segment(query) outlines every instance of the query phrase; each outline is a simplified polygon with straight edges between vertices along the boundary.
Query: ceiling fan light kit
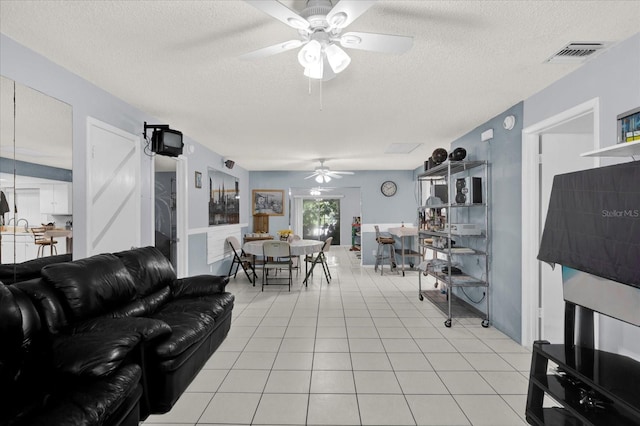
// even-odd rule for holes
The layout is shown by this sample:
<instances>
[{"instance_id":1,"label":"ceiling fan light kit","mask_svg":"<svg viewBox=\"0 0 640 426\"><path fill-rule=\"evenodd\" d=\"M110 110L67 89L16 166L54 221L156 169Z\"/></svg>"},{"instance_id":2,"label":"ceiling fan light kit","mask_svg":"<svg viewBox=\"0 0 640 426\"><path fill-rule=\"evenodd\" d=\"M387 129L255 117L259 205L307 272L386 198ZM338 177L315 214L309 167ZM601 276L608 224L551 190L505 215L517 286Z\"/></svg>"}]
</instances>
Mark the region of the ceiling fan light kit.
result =
<instances>
[{"instance_id":1,"label":"ceiling fan light kit","mask_svg":"<svg viewBox=\"0 0 640 426\"><path fill-rule=\"evenodd\" d=\"M316 168L314 172L310 175L305 177L305 179L315 178L315 181L319 183L326 183L330 182L332 178L339 179L343 177L340 175L353 175L353 172L345 171L333 171L323 165L325 160L320 160L320 167Z\"/></svg>"},{"instance_id":2,"label":"ceiling fan light kit","mask_svg":"<svg viewBox=\"0 0 640 426\"><path fill-rule=\"evenodd\" d=\"M371 33L351 33L341 34L342 30L370 8L377 0L340 0L334 6L330 0L307 0L306 8L299 14L276 0L244 0L248 3L298 31L300 38L264 48L242 55L243 59L255 59L273 55L302 46L297 59L304 69L304 75L312 79L329 80L346 69L351 64L351 58L338 44L343 47L369 51L400 54L406 52L412 45L412 37Z\"/></svg>"}]
</instances>

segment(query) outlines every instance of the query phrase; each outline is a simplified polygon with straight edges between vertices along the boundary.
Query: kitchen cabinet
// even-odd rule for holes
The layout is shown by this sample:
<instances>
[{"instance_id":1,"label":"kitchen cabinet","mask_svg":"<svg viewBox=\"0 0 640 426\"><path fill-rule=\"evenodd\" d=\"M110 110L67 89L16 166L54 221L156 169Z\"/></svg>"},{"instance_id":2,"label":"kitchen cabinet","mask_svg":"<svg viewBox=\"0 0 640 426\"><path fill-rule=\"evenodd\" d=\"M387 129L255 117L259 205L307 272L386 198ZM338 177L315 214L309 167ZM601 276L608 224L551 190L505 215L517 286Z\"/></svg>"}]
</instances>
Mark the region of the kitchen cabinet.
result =
<instances>
[{"instance_id":1,"label":"kitchen cabinet","mask_svg":"<svg viewBox=\"0 0 640 426\"><path fill-rule=\"evenodd\" d=\"M17 234L3 233L2 238L2 263L19 263L36 258L37 250L33 238L30 234L22 233Z\"/></svg>"},{"instance_id":2,"label":"kitchen cabinet","mask_svg":"<svg viewBox=\"0 0 640 426\"><path fill-rule=\"evenodd\" d=\"M71 183L62 182L61 183L49 184L40 184L40 207L41 213L45 214L72 215L71 200Z\"/></svg>"}]
</instances>

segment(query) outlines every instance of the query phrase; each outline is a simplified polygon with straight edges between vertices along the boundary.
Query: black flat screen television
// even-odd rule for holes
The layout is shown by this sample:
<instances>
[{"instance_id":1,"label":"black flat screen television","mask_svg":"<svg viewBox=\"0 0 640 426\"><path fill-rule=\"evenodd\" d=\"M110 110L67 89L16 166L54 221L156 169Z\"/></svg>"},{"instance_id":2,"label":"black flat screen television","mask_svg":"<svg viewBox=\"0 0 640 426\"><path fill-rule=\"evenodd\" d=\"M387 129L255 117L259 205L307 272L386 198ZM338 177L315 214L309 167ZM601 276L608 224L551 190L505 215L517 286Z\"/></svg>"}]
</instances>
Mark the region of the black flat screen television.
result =
<instances>
[{"instance_id":1,"label":"black flat screen television","mask_svg":"<svg viewBox=\"0 0 640 426\"><path fill-rule=\"evenodd\" d=\"M152 151L157 154L174 157L181 155L183 151L183 134L179 131L166 128L155 129L152 136Z\"/></svg>"}]
</instances>

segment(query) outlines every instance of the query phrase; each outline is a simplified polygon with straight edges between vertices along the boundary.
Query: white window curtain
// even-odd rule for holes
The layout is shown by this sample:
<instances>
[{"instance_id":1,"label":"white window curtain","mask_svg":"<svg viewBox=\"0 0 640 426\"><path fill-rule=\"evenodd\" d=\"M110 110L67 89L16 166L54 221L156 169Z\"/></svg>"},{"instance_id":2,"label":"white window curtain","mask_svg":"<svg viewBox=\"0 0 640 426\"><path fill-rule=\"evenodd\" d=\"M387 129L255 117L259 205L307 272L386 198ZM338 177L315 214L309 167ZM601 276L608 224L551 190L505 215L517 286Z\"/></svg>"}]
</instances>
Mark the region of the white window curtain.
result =
<instances>
[{"instance_id":1,"label":"white window curtain","mask_svg":"<svg viewBox=\"0 0 640 426\"><path fill-rule=\"evenodd\" d=\"M302 237L303 227L303 197L294 197L292 207L292 215L291 222L293 233Z\"/></svg>"}]
</instances>

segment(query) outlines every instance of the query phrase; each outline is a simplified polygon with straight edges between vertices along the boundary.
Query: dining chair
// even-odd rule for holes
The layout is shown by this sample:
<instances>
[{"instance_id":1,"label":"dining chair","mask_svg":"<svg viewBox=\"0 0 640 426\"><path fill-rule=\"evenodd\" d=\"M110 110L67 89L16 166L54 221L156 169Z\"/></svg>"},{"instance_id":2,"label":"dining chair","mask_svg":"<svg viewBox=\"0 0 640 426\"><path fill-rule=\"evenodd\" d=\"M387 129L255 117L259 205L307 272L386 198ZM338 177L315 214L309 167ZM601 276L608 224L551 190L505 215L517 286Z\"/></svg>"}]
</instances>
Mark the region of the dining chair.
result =
<instances>
[{"instance_id":1,"label":"dining chair","mask_svg":"<svg viewBox=\"0 0 640 426\"><path fill-rule=\"evenodd\" d=\"M296 270L296 276L298 276L300 268L301 262L301 256L292 256L292 268ZM300 236L296 234L290 234L287 241L291 244L295 241L297 241L302 240Z\"/></svg>"},{"instance_id":2,"label":"dining chair","mask_svg":"<svg viewBox=\"0 0 640 426\"><path fill-rule=\"evenodd\" d=\"M45 252L46 247L49 247L52 255L55 251L56 256L57 254L57 247L54 245L58 243L52 238L48 237L44 235L47 229L44 227L35 227L30 229L33 235L35 244L38 248L37 253L37 257L43 257Z\"/></svg>"},{"instance_id":3,"label":"dining chair","mask_svg":"<svg viewBox=\"0 0 640 426\"><path fill-rule=\"evenodd\" d=\"M229 246L233 254L233 259L227 276L231 276L233 274L235 279L240 266L242 268L250 282L255 286L255 278L257 278L254 265L254 257L245 253L240 246L240 244L237 238L233 236L226 237L226 242ZM235 265L235 272L232 271ZM249 274L249 270L251 271L251 275Z\"/></svg>"},{"instance_id":4,"label":"dining chair","mask_svg":"<svg viewBox=\"0 0 640 426\"><path fill-rule=\"evenodd\" d=\"M332 278L328 265L326 257L326 253L330 250L331 244L332 246L333 237L328 237L325 241L321 249L321 251L316 254L305 255L305 273L308 274L308 265L311 264L312 266L311 273L313 273L313 269L315 265L319 263L321 264L326 278L328 283Z\"/></svg>"},{"instance_id":5,"label":"dining chair","mask_svg":"<svg viewBox=\"0 0 640 426\"><path fill-rule=\"evenodd\" d=\"M289 242L285 241L269 240L263 243L263 253L264 261L263 266L262 291L264 291L264 286L273 284L288 285L290 292L292 281L292 263L291 248ZM277 271L285 269L288 273L286 277L276 277ZM273 273L269 279L269 270L273 270ZM277 280L286 280L286 282L273 282Z\"/></svg>"}]
</instances>

